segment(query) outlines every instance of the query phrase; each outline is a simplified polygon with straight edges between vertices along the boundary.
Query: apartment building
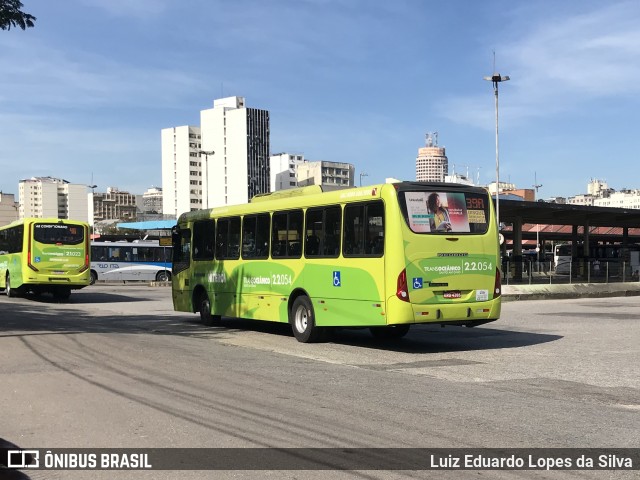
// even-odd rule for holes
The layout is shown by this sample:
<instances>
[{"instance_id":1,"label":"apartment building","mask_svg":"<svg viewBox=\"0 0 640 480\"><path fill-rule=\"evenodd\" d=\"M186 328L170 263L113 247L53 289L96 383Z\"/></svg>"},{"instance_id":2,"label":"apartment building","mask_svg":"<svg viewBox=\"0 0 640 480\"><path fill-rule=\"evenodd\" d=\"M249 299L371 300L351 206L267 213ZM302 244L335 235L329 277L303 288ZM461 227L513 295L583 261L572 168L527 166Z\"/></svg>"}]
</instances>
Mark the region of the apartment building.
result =
<instances>
[{"instance_id":1,"label":"apartment building","mask_svg":"<svg viewBox=\"0 0 640 480\"><path fill-rule=\"evenodd\" d=\"M19 217L53 218L68 219L83 221L89 221L89 210L87 190L87 186L83 184L72 184L66 180L50 177L33 177L19 182Z\"/></svg>"}]
</instances>

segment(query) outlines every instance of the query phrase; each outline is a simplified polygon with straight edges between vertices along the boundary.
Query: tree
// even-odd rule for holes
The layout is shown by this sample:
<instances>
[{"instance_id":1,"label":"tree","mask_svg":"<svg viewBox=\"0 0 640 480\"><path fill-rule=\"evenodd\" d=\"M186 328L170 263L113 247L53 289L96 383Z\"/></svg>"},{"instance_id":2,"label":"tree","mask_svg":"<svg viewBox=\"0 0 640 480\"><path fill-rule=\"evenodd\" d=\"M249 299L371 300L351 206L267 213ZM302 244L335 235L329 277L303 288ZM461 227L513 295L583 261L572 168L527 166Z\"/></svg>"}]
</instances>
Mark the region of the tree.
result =
<instances>
[{"instance_id":1,"label":"tree","mask_svg":"<svg viewBox=\"0 0 640 480\"><path fill-rule=\"evenodd\" d=\"M28 27L33 27L36 17L33 16L20 10L23 6L22 2L18 0L0 0L0 29L5 30L9 30L13 27L20 27L23 31Z\"/></svg>"}]
</instances>

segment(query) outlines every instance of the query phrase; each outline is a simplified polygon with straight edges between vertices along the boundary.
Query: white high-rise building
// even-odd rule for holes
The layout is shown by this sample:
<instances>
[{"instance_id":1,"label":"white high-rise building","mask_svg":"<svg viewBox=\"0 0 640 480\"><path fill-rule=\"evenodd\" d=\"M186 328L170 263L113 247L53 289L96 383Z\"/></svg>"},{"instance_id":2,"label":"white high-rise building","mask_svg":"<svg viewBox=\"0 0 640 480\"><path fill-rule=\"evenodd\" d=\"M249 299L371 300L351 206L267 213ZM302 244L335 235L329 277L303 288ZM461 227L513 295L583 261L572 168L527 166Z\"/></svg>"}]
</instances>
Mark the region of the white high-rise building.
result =
<instances>
[{"instance_id":1,"label":"white high-rise building","mask_svg":"<svg viewBox=\"0 0 640 480\"><path fill-rule=\"evenodd\" d=\"M212 155L203 156L205 175L203 184L204 196L204 208L246 203L256 194L269 192L270 174L269 160L270 124L269 111L246 107L244 97L235 96L214 100L214 108L201 110L202 152L216 152Z\"/></svg>"},{"instance_id":2,"label":"white high-rise building","mask_svg":"<svg viewBox=\"0 0 640 480\"><path fill-rule=\"evenodd\" d=\"M416 161L416 180L428 182L444 182L445 178L448 174L448 159L445 153L445 148L437 146L437 133L426 133L426 146L419 149Z\"/></svg>"},{"instance_id":3,"label":"white high-rise building","mask_svg":"<svg viewBox=\"0 0 640 480\"><path fill-rule=\"evenodd\" d=\"M203 208L203 167L204 157L199 154L201 150L201 131L199 127L189 126L181 126L161 130L162 185L163 200L162 205L163 213L177 218L182 213Z\"/></svg>"},{"instance_id":4,"label":"white high-rise building","mask_svg":"<svg viewBox=\"0 0 640 480\"><path fill-rule=\"evenodd\" d=\"M200 111L200 127L188 126L162 129L162 168L163 214L177 216L188 211L225 205L246 203L256 194L269 192L269 111L247 108L243 97L234 96L215 100L213 108Z\"/></svg>"},{"instance_id":5,"label":"white high-rise building","mask_svg":"<svg viewBox=\"0 0 640 480\"><path fill-rule=\"evenodd\" d=\"M83 184L72 184L66 180L49 177L32 177L31 179L21 180L19 184L19 218L33 217L40 218L55 218L88 221L89 217L89 197L87 193L87 186Z\"/></svg>"},{"instance_id":6,"label":"white high-rise building","mask_svg":"<svg viewBox=\"0 0 640 480\"><path fill-rule=\"evenodd\" d=\"M298 164L305 163L304 156L300 154L279 153L270 156L270 191L273 192L286 189L295 188L297 185L296 170Z\"/></svg>"}]
</instances>

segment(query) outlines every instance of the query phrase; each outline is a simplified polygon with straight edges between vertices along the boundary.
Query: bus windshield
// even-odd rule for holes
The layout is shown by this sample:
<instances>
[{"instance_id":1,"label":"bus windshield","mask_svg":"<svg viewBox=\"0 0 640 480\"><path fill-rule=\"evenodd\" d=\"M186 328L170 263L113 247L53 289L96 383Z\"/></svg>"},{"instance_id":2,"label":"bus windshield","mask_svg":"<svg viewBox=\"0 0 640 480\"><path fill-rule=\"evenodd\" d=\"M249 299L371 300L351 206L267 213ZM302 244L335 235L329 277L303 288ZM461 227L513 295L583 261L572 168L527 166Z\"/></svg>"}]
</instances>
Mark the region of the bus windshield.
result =
<instances>
[{"instance_id":1,"label":"bus windshield","mask_svg":"<svg viewBox=\"0 0 640 480\"><path fill-rule=\"evenodd\" d=\"M403 191L399 192L400 205L409 228L415 233L431 234L436 233L452 233L483 234L487 232L489 217L489 199L488 194L479 192L439 191L422 191Z\"/></svg>"},{"instance_id":2,"label":"bus windshield","mask_svg":"<svg viewBox=\"0 0 640 480\"><path fill-rule=\"evenodd\" d=\"M84 229L81 225L65 224L37 223L34 226L34 241L44 244L51 244L74 245L81 244L84 240Z\"/></svg>"}]
</instances>

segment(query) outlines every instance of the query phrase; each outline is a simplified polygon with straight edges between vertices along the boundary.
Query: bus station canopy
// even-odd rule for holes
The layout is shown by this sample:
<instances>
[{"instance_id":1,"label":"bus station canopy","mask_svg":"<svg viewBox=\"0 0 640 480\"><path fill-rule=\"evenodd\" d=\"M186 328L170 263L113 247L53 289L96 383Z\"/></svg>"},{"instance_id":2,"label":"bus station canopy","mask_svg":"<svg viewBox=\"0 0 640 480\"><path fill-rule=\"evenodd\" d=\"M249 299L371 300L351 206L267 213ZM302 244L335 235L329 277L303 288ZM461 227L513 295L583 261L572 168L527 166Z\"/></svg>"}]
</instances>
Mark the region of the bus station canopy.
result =
<instances>
[{"instance_id":1,"label":"bus station canopy","mask_svg":"<svg viewBox=\"0 0 640 480\"><path fill-rule=\"evenodd\" d=\"M165 230L173 228L177 224L177 220L157 220L153 221L134 222L124 223L118 223L117 226L119 228L131 229L144 230Z\"/></svg>"}]
</instances>

